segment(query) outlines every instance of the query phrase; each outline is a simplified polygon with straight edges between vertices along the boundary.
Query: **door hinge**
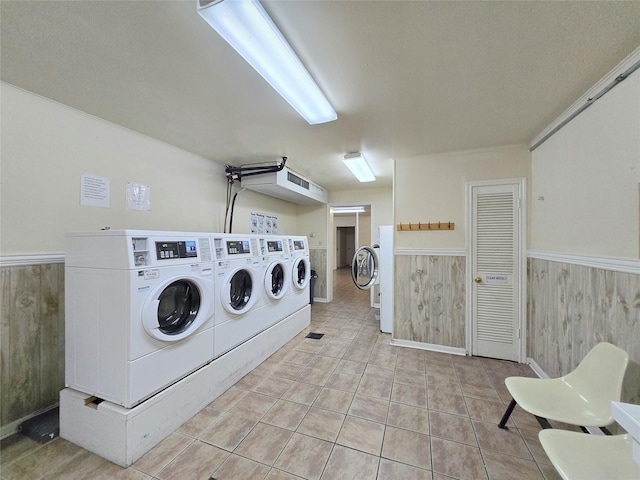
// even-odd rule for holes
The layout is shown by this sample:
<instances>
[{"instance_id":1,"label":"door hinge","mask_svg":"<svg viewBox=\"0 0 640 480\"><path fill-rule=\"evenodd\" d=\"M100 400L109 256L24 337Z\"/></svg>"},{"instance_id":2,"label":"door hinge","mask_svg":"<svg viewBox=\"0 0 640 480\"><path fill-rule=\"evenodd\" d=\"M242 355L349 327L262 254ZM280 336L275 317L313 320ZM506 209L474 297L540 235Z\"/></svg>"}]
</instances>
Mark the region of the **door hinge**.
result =
<instances>
[{"instance_id":1,"label":"door hinge","mask_svg":"<svg viewBox=\"0 0 640 480\"><path fill-rule=\"evenodd\" d=\"M520 339L521 331L521 330L519 327L516 332L516 338L519 339Z\"/></svg>"}]
</instances>

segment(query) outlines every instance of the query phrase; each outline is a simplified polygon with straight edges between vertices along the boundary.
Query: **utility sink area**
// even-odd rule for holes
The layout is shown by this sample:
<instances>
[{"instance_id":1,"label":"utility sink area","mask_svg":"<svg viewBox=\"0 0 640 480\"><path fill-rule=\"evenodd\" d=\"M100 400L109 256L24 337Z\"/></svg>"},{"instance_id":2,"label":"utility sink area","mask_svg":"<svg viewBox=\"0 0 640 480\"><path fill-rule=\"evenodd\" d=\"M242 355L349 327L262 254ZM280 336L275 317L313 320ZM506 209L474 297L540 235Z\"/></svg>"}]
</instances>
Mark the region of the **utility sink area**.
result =
<instances>
[{"instance_id":1,"label":"utility sink area","mask_svg":"<svg viewBox=\"0 0 640 480\"><path fill-rule=\"evenodd\" d=\"M640 465L640 405L618 402L612 402L612 415L616 422L626 430L634 439L633 446L633 457L636 464Z\"/></svg>"}]
</instances>

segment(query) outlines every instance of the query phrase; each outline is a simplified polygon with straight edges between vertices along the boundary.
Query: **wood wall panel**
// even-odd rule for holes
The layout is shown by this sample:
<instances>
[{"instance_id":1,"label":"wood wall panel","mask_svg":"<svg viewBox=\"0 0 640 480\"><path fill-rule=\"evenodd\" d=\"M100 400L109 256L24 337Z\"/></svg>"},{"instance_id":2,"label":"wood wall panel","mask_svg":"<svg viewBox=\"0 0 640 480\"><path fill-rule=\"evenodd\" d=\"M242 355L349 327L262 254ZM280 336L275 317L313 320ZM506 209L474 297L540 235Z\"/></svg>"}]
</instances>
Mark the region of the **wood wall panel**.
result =
<instances>
[{"instance_id":1,"label":"wood wall panel","mask_svg":"<svg viewBox=\"0 0 640 480\"><path fill-rule=\"evenodd\" d=\"M311 268L316 271L318 277L315 281L314 290L314 297L319 298L326 299L328 290L326 273L327 271L327 249L320 249L312 248L310 251L310 260Z\"/></svg>"},{"instance_id":2,"label":"wood wall panel","mask_svg":"<svg viewBox=\"0 0 640 480\"><path fill-rule=\"evenodd\" d=\"M546 260L528 259L528 323L527 354L550 376L559 376L573 370L589 349L601 341L608 341L625 349L631 358L623 390L623 400L640 404L640 276ZM57 404L60 390L64 387L64 263L0 268L1 291L0 346L0 420L3 427ZM395 287L394 338L461 348L465 347L465 257L423 255L395 255ZM312 249L310 253L312 268L318 272L314 294L319 298L326 298L326 249Z\"/></svg>"},{"instance_id":3,"label":"wood wall panel","mask_svg":"<svg viewBox=\"0 0 640 480\"><path fill-rule=\"evenodd\" d=\"M606 341L619 346L628 352L631 360L623 388L623 400L633 403L640 403L640 276L608 270L540 259L528 259L528 347L527 356L533 359L551 377L561 376L573 370L596 343Z\"/></svg>"},{"instance_id":4,"label":"wood wall panel","mask_svg":"<svg viewBox=\"0 0 640 480\"><path fill-rule=\"evenodd\" d=\"M395 267L394 338L404 340L461 348L465 348L465 257L424 255L395 255Z\"/></svg>"},{"instance_id":5,"label":"wood wall panel","mask_svg":"<svg viewBox=\"0 0 640 480\"><path fill-rule=\"evenodd\" d=\"M59 392L64 386L64 264L47 264L45 265L6 267L0 269L2 285L2 321L0 327L1 344L0 359L2 402L0 409L0 419L2 427L58 404Z\"/></svg>"}]
</instances>

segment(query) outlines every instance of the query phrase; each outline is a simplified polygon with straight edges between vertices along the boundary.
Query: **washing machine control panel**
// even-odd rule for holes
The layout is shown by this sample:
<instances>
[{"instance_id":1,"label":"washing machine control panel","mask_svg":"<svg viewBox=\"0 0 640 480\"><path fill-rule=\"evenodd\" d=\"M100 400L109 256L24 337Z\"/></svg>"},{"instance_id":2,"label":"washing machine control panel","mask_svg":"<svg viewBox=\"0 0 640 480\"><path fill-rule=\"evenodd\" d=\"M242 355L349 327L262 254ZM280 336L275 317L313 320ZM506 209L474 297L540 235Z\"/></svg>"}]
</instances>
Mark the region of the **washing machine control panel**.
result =
<instances>
[{"instance_id":1,"label":"washing machine control panel","mask_svg":"<svg viewBox=\"0 0 640 480\"><path fill-rule=\"evenodd\" d=\"M270 253L279 253L283 252L283 244L282 240L271 240L267 241L267 252Z\"/></svg>"},{"instance_id":2,"label":"washing machine control panel","mask_svg":"<svg viewBox=\"0 0 640 480\"><path fill-rule=\"evenodd\" d=\"M156 241L156 251L158 260L178 259L189 258L198 258L197 242L194 240L187 240L185 241L176 241L166 242Z\"/></svg>"},{"instance_id":3,"label":"washing machine control panel","mask_svg":"<svg viewBox=\"0 0 640 480\"><path fill-rule=\"evenodd\" d=\"M229 240L226 242L227 246L227 253L230 255L238 255L251 253L250 246L250 242L247 240Z\"/></svg>"},{"instance_id":4,"label":"washing machine control panel","mask_svg":"<svg viewBox=\"0 0 640 480\"><path fill-rule=\"evenodd\" d=\"M298 251L299 250L305 250L305 241L303 240L294 240L293 243L294 250Z\"/></svg>"}]
</instances>

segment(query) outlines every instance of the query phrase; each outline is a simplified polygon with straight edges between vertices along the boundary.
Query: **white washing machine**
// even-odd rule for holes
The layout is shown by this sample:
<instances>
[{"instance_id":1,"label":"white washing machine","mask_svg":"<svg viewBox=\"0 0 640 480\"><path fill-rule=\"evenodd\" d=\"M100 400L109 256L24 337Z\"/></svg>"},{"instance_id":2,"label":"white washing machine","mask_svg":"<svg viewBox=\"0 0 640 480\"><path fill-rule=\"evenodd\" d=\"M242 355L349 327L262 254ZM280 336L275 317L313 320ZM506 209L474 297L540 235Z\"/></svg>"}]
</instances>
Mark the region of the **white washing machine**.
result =
<instances>
[{"instance_id":1,"label":"white washing machine","mask_svg":"<svg viewBox=\"0 0 640 480\"><path fill-rule=\"evenodd\" d=\"M66 386L128 408L134 406L209 362L213 359L214 340L213 299L214 295L213 252L208 234L193 233L123 230L108 230L94 232L70 233L65 236L65 337L66 345L65 380Z\"/></svg>"},{"instance_id":2,"label":"white washing machine","mask_svg":"<svg viewBox=\"0 0 640 480\"><path fill-rule=\"evenodd\" d=\"M289 308L288 295L291 290L291 260L288 247L288 242L285 237L275 236L266 236L259 238L260 251L263 259L262 277L263 279L263 296L266 308L265 313L270 320L270 324L272 325L284 319L291 313Z\"/></svg>"},{"instance_id":3,"label":"white washing machine","mask_svg":"<svg viewBox=\"0 0 640 480\"><path fill-rule=\"evenodd\" d=\"M294 313L310 303L310 281L311 269L309 255L308 241L306 236L291 236L287 238L289 244L289 248L291 259L291 281L292 285L291 292L289 296L290 310L290 314Z\"/></svg>"},{"instance_id":4,"label":"white washing machine","mask_svg":"<svg viewBox=\"0 0 640 480\"><path fill-rule=\"evenodd\" d=\"M377 235L380 243L372 246L362 246L355 251L352 261L351 274L355 286L362 290L370 290L372 294L371 299L372 306L377 307L374 300L375 292L375 286L378 285L379 297L377 306L380 310L380 331L386 333L392 333L393 325L393 272L394 268L393 257L393 243L394 237L393 226L388 225L378 227Z\"/></svg>"},{"instance_id":5,"label":"white washing machine","mask_svg":"<svg viewBox=\"0 0 640 480\"><path fill-rule=\"evenodd\" d=\"M212 234L212 240L216 254L215 270L217 297L215 304L214 350L216 358L256 335L271 325L269 316L265 315L268 304L264 294L263 258L260 254L259 241L257 235L227 234Z\"/></svg>"}]
</instances>

